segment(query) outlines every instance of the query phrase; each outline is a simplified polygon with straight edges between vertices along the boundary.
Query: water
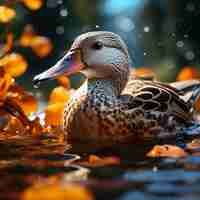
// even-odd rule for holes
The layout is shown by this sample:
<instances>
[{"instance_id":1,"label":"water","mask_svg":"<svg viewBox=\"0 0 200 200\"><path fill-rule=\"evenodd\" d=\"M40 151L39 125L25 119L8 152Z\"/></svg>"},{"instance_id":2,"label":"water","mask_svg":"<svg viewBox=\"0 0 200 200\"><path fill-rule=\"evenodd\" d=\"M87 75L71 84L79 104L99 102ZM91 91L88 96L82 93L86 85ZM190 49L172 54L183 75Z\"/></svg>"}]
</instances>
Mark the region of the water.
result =
<instances>
[{"instance_id":1,"label":"water","mask_svg":"<svg viewBox=\"0 0 200 200\"><path fill-rule=\"evenodd\" d=\"M118 144L114 146L100 147L94 144L88 144L74 143L72 146L67 144L61 144L47 140L38 140L30 138L21 138L17 137L5 141L0 140L1 151L0 152L0 175L3 181L0 182L0 199L4 199L15 200L20 199L20 194L33 184L39 180L47 179L53 177L58 179L62 185L73 179L88 187L93 193L97 200L105 199L122 200L130 200L134 199L141 200L147 199L154 200L163 200L184 199L195 200L200 198L200 151L197 147L194 152L190 152L189 156L185 158L174 159L170 158L150 158L145 155L159 141L129 144ZM98 156L114 156L120 158L121 162L119 165L97 167L88 169L73 161L83 158L87 158L89 154L94 154Z\"/></svg>"}]
</instances>

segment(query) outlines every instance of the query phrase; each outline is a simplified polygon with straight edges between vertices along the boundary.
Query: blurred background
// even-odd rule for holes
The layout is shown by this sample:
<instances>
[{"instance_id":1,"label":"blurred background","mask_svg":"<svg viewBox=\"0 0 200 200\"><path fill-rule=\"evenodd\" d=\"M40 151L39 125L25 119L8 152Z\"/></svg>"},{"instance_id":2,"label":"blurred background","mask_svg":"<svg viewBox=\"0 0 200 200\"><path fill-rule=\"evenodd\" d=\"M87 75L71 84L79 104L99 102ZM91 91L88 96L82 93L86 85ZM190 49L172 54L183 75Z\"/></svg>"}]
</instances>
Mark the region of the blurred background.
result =
<instances>
[{"instance_id":1,"label":"blurred background","mask_svg":"<svg viewBox=\"0 0 200 200\"><path fill-rule=\"evenodd\" d=\"M28 68L23 76L18 77L17 81L28 89L33 89L31 81L34 76L52 66L67 50L75 37L84 32L96 30L103 30L112 31L121 35L126 42L129 48L130 54L134 61L133 65L137 68L142 67L153 69L162 81L171 81L175 80L179 71L186 66L193 67L198 69L199 65L199 61L200 31L199 27L200 13L200 4L199 0L6 0L0 0L0 7L5 6L16 12L9 15L14 16L12 20L4 19L5 13L9 14L9 11L0 12L0 48L9 42L8 33L12 33L13 44L11 52L16 52L24 56L28 64ZM55 82L51 82L40 89L48 93L49 89L54 87ZM37 37L37 38L29 44L29 37ZM6 56L1 52L1 57Z\"/></svg>"}]
</instances>

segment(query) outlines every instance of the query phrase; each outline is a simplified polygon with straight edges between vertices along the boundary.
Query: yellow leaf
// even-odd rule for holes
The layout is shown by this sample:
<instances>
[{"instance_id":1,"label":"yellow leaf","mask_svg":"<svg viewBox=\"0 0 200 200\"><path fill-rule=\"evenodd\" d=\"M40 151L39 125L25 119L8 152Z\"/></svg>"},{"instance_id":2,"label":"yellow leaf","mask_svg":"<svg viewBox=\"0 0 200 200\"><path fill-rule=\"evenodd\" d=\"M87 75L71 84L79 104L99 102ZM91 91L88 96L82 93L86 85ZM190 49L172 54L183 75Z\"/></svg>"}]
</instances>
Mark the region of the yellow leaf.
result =
<instances>
[{"instance_id":1,"label":"yellow leaf","mask_svg":"<svg viewBox=\"0 0 200 200\"><path fill-rule=\"evenodd\" d=\"M180 81L194 79L200 79L200 71L193 67L187 66L183 68L179 73L177 77L177 80Z\"/></svg>"},{"instance_id":2,"label":"yellow leaf","mask_svg":"<svg viewBox=\"0 0 200 200\"><path fill-rule=\"evenodd\" d=\"M16 14L15 10L6 6L0 6L0 22L4 23L8 23L9 22L16 16Z\"/></svg>"},{"instance_id":3,"label":"yellow leaf","mask_svg":"<svg viewBox=\"0 0 200 200\"><path fill-rule=\"evenodd\" d=\"M24 88L23 88L16 84L13 84L9 89L7 95L8 96L15 100L16 102L22 109L27 115L33 112L36 112L38 107L38 103L35 97L30 93L25 91Z\"/></svg>"},{"instance_id":4,"label":"yellow leaf","mask_svg":"<svg viewBox=\"0 0 200 200\"><path fill-rule=\"evenodd\" d=\"M32 40L30 46L31 46L33 51L37 56L41 58L45 57L49 55L53 48L53 46L51 42L51 40L46 37L40 36L35 36Z\"/></svg>"},{"instance_id":5,"label":"yellow leaf","mask_svg":"<svg viewBox=\"0 0 200 200\"><path fill-rule=\"evenodd\" d=\"M36 35L33 29L32 25L26 25L22 34L19 40L19 44L23 47L29 47L31 44L32 40Z\"/></svg>"},{"instance_id":6,"label":"yellow leaf","mask_svg":"<svg viewBox=\"0 0 200 200\"><path fill-rule=\"evenodd\" d=\"M20 54L16 53L12 53L10 54L9 54L5 56L1 59L0 60L0 66L4 67L4 70L9 74L14 77L20 76L21 75L26 71L28 64L24 57Z\"/></svg>"},{"instance_id":7,"label":"yellow leaf","mask_svg":"<svg viewBox=\"0 0 200 200\"><path fill-rule=\"evenodd\" d=\"M43 4L43 0L22 0L25 6L31 10L37 10L41 8Z\"/></svg>"},{"instance_id":8,"label":"yellow leaf","mask_svg":"<svg viewBox=\"0 0 200 200\"><path fill-rule=\"evenodd\" d=\"M150 152L147 153L147 156L152 157L173 157L171 158L183 157L187 156L187 153L181 148L177 146L171 145L155 145Z\"/></svg>"},{"instance_id":9,"label":"yellow leaf","mask_svg":"<svg viewBox=\"0 0 200 200\"><path fill-rule=\"evenodd\" d=\"M67 91L64 87L60 86L55 88L54 88L50 95L49 99L49 103L52 104L60 102L62 103L66 103L69 99L70 96L69 91Z\"/></svg>"}]
</instances>

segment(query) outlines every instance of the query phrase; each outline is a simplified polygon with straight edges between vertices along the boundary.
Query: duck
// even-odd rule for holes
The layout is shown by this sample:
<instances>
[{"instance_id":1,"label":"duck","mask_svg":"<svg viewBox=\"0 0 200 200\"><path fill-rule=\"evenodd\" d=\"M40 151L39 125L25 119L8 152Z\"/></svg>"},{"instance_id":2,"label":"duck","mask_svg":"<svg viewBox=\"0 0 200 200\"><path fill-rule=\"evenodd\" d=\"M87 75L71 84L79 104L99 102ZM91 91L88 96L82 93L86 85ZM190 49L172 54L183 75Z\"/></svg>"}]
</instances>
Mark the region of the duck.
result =
<instances>
[{"instance_id":1,"label":"duck","mask_svg":"<svg viewBox=\"0 0 200 200\"><path fill-rule=\"evenodd\" d=\"M100 142L122 142L136 139L140 140L170 137L175 136L182 127L189 127L193 125L195 112L194 105L200 94L200 80L192 80L169 83L165 83L149 79L145 79L135 78L132 74L133 70L130 57L127 46L124 41L119 35L112 32L104 31L93 31L79 35L74 41L69 50L54 66L34 77L34 83L37 84L43 81L53 79L62 75L68 76L79 73L83 74L85 78L84 82L71 98L66 104L63 116L63 126L67 139L72 140L78 140L84 142L90 141L95 143Z\"/></svg>"}]
</instances>

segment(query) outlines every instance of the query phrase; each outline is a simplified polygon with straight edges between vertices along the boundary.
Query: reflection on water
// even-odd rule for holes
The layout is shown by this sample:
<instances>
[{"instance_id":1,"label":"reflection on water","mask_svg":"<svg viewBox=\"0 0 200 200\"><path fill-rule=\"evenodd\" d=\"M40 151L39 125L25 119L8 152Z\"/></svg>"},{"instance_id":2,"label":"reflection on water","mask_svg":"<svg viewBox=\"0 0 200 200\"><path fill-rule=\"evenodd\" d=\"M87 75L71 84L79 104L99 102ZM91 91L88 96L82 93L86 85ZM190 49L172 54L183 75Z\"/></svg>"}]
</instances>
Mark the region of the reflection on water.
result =
<instances>
[{"instance_id":1,"label":"reflection on water","mask_svg":"<svg viewBox=\"0 0 200 200\"><path fill-rule=\"evenodd\" d=\"M6 142L1 141L0 162L0 175L3 181L0 182L0 199L19 199L21 193L34 183L43 181L47 178L52 178L61 184L65 184L71 181L76 181L88 187L95 195L97 199L107 199L128 200L135 199L139 200L148 199L156 200L161 199L188 199L195 200L200 197L200 193L199 189L200 183L200 158L196 152L197 155L192 155L185 158L176 159L168 158L148 158L144 155L154 146L151 143L125 144L109 147L97 148L90 146L87 153L86 144L76 144L71 148L65 145L35 141L28 139L13 139ZM120 165L96 167L89 169L83 168L77 165L75 160L81 158L74 154L69 154L76 151L82 158L86 158L89 154L94 153L99 156L115 156L121 159Z\"/></svg>"}]
</instances>

